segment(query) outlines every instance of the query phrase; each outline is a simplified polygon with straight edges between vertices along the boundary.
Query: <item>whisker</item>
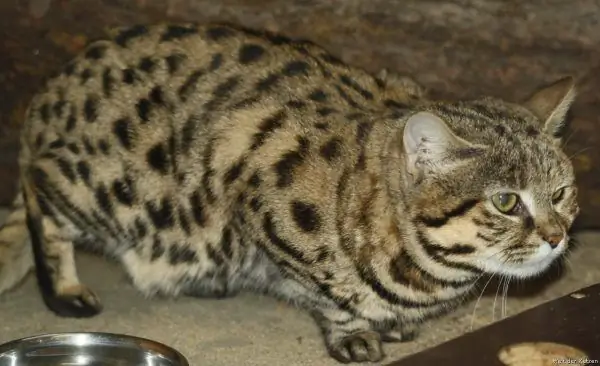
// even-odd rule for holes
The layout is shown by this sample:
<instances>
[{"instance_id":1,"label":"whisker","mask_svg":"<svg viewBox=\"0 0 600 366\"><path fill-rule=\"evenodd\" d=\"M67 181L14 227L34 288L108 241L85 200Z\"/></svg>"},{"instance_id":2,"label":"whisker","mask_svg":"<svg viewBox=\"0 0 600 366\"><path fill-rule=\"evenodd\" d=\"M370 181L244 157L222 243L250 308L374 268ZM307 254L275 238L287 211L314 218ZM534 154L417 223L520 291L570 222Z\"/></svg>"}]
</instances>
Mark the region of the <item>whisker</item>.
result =
<instances>
[{"instance_id":1,"label":"whisker","mask_svg":"<svg viewBox=\"0 0 600 366\"><path fill-rule=\"evenodd\" d=\"M481 299L482 298L486 288L494 277L493 273L485 284L480 294L477 299L472 313L470 325L469 330L471 331L473 330L474 320L477 308Z\"/></svg>"},{"instance_id":2,"label":"whisker","mask_svg":"<svg viewBox=\"0 0 600 366\"><path fill-rule=\"evenodd\" d=\"M508 291L510 280L510 279L508 276L505 282L503 294L503 301L502 306L501 319L503 319L506 317L507 311L507 303Z\"/></svg>"},{"instance_id":3,"label":"whisker","mask_svg":"<svg viewBox=\"0 0 600 366\"><path fill-rule=\"evenodd\" d=\"M569 156L568 157L569 160L571 160L575 157L584 152L592 148L593 147L587 147L583 148Z\"/></svg>"},{"instance_id":4,"label":"whisker","mask_svg":"<svg viewBox=\"0 0 600 366\"><path fill-rule=\"evenodd\" d=\"M498 299L498 294L501 286L504 280L504 275L502 275L496 291L492 308L492 322L496 321L495 320L495 318L496 310L495 312L497 297Z\"/></svg>"},{"instance_id":5,"label":"whisker","mask_svg":"<svg viewBox=\"0 0 600 366\"><path fill-rule=\"evenodd\" d=\"M561 149L565 149L573 136L581 129L578 128L574 128L569 135L561 145Z\"/></svg>"}]
</instances>

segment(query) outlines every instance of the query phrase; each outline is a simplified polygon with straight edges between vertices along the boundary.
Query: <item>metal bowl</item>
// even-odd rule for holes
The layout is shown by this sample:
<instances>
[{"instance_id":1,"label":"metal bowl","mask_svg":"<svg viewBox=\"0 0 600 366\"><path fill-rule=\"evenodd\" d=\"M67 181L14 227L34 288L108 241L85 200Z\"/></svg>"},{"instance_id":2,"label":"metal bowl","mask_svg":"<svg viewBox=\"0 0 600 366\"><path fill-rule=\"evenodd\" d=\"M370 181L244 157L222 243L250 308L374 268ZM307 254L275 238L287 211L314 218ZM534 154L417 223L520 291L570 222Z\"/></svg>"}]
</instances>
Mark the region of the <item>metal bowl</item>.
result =
<instances>
[{"instance_id":1,"label":"metal bowl","mask_svg":"<svg viewBox=\"0 0 600 366\"><path fill-rule=\"evenodd\" d=\"M141 338L121 334L99 333L58 333L28 337L0 345L0 366L119 366L190 366L184 356L177 351L161 343Z\"/></svg>"}]
</instances>

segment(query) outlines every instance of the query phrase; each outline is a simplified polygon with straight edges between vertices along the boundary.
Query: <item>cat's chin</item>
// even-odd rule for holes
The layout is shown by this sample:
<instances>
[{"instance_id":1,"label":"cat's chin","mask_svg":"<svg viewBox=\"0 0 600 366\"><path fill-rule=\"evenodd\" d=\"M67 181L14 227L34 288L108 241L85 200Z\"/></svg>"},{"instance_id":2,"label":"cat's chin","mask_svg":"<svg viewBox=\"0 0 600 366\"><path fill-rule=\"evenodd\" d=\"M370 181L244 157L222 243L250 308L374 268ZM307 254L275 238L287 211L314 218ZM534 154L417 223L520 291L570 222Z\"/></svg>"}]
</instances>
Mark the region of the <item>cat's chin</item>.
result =
<instances>
[{"instance_id":1,"label":"cat's chin","mask_svg":"<svg viewBox=\"0 0 600 366\"><path fill-rule=\"evenodd\" d=\"M566 240L563 240L554 250L549 244L545 243L539 246L537 251L522 262L509 262L501 261L495 258L490 258L482 263L483 271L490 273L511 278L526 279L536 277L542 274L565 252L566 246Z\"/></svg>"}]
</instances>

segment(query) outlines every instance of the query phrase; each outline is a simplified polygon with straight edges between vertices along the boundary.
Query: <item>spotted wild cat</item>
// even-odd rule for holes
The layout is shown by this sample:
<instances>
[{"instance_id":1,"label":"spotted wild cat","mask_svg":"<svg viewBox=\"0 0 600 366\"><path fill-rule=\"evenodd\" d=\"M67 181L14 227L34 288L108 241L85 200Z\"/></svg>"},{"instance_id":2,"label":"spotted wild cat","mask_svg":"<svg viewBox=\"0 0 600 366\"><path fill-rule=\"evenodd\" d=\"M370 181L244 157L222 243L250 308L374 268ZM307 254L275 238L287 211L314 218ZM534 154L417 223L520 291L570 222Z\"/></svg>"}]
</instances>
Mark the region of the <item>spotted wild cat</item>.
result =
<instances>
[{"instance_id":1,"label":"spotted wild cat","mask_svg":"<svg viewBox=\"0 0 600 366\"><path fill-rule=\"evenodd\" d=\"M47 307L63 317L89 317L102 311L98 297L78 279L73 247L91 247L119 260L136 288L145 294L229 297L244 289L283 298L310 312L321 328L329 354L341 362L376 361L383 359L382 341L409 341L422 321L441 315L460 304L483 272L525 278L544 272L568 247L568 231L578 212L573 166L562 151L559 137L574 94L574 81L568 77L540 89L519 105L488 97L476 100L453 102L429 102L416 82L383 74L379 78L344 64L310 42L295 42L277 35L223 25L171 24L117 29L111 39L93 42L33 98L23 126L19 161L21 191L0 234L0 293L15 285L35 265L38 283Z\"/></svg>"}]
</instances>

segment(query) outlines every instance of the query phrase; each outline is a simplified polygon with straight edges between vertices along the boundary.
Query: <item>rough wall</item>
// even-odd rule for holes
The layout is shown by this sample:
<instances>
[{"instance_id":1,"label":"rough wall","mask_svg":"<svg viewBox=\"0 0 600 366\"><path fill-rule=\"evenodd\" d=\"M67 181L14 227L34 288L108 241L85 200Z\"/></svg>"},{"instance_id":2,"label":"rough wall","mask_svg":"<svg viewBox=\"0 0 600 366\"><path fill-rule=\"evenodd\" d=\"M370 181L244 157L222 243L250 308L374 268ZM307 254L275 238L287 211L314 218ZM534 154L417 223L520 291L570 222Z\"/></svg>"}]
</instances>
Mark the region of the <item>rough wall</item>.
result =
<instances>
[{"instance_id":1,"label":"rough wall","mask_svg":"<svg viewBox=\"0 0 600 366\"><path fill-rule=\"evenodd\" d=\"M483 93L519 100L541 83L569 74L578 78L580 91L574 110L566 149L573 157L579 179L582 214L578 223L581 228L600 228L595 216L600 214L600 129L596 128L600 120L600 0L456 0L452 1L412 0L133 0L17 0L0 2L0 176L4 182L0 185L0 204L9 203L15 188L17 132L27 101L43 79L51 75L89 40L101 36L107 26L175 19L201 22L226 21L283 32L288 36L314 40L348 62L374 71L384 67L412 75L440 98L468 98Z\"/></svg>"}]
</instances>

